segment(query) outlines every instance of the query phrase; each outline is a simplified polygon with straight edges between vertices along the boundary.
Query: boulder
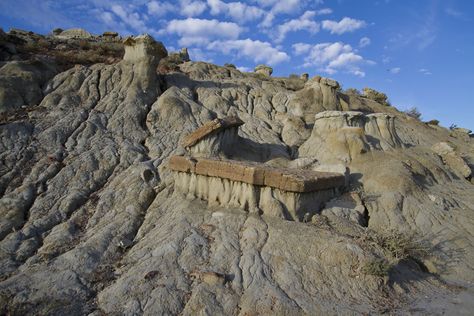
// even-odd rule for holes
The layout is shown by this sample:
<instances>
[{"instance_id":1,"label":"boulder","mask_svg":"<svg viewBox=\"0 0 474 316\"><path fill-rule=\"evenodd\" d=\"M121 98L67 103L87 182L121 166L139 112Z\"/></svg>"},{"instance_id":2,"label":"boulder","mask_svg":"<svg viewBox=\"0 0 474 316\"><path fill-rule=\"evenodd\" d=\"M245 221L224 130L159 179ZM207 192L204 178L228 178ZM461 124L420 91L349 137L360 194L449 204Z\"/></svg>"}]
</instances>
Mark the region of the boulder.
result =
<instances>
[{"instance_id":1,"label":"boulder","mask_svg":"<svg viewBox=\"0 0 474 316\"><path fill-rule=\"evenodd\" d=\"M468 164L464 160L461 156L457 154L455 150L452 146L445 142L441 142L432 146L432 150L442 159L444 164L448 166L457 176L468 179L472 177L472 171Z\"/></svg>"},{"instance_id":2,"label":"boulder","mask_svg":"<svg viewBox=\"0 0 474 316\"><path fill-rule=\"evenodd\" d=\"M147 34L146 34L135 37L129 37L124 40L125 52L123 59L127 61L133 62L137 62L146 59L153 58L155 62L159 63L159 60L167 56L168 53L164 45L160 42L155 41L153 37Z\"/></svg>"},{"instance_id":3,"label":"boulder","mask_svg":"<svg viewBox=\"0 0 474 316\"><path fill-rule=\"evenodd\" d=\"M254 68L255 73L262 74L269 77L270 76L272 75L273 71L274 70L270 67L266 65L260 64Z\"/></svg>"},{"instance_id":4,"label":"boulder","mask_svg":"<svg viewBox=\"0 0 474 316\"><path fill-rule=\"evenodd\" d=\"M301 73L300 79L305 80L303 81L308 81L309 76L308 73L303 73L302 75Z\"/></svg>"},{"instance_id":5,"label":"boulder","mask_svg":"<svg viewBox=\"0 0 474 316\"><path fill-rule=\"evenodd\" d=\"M114 38L118 36L118 33L116 32L111 31L107 31L102 34L103 37L107 37Z\"/></svg>"},{"instance_id":6,"label":"boulder","mask_svg":"<svg viewBox=\"0 0 474 316\"><path fill-rule=\"evenodd\" d=\"M92 35L87 31L83 29L79 28L74 28L66 30L65 30L60 33L57 35L55 35L59 38L66 39L75 39L73 38L80 39L88 39L92 37Z\"/></svg>"}]
</instances>

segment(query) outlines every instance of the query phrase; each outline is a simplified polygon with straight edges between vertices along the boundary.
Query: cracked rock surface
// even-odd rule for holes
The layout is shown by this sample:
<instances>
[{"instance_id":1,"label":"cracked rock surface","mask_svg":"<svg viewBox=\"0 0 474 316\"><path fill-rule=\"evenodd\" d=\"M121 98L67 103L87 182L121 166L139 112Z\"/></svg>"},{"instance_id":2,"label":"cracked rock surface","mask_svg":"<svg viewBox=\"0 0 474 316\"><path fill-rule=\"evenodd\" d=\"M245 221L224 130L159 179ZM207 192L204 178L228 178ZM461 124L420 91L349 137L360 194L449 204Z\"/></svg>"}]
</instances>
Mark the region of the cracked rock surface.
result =
<instances>
[{"instance_id":1,"label":"cracked rock surface","mask_svg":"<svg viewBox=\"0 0 474 316\"><path fill-rule=\"evenodd\" d=\"M125 61L110 65L77 66L56 75L44 85L39 105L23 117L3 123L0 127L0 303L1 313L71 315L154 315L353 314L390 312L397 315L413 312L433 314L465 309L474 296L474 185L430 148L440 142L450 143L464 163L463 168L474 168L474 140L451 137L448 130L408 119L395 109L365 98L345 95L337 90L337 82L325 78L309 81L296 91L289 89L282 79L266 77L201 62L183 62L178 72L157 75L154 61L145 59L132 63ZM233 208L212 207L197 199L187 199L182 193L173 190L173 175L166 165L170 156L184 153L180 145L186 135L210 120L231 115L237 116L246 123L239 129L240 143L233 149L235 159L318 170L326 161L337 165L337 170L350 169L348 192L354 199L348 202L332 201L326 211L306 223L290 221ZM424 258L398 260L384 277L369 273L363 268L375 259L384 257L384 248L363 238L369 230L381 234L392 230L402 233L415 233L429 243L433 250ZM318 112L329 111L363 111L371 126L319 122ZM331 137L324 138L324 130L330 130ZM437 305L430 305L430 298L436 298Z\"/></svg>"}]
</instances>

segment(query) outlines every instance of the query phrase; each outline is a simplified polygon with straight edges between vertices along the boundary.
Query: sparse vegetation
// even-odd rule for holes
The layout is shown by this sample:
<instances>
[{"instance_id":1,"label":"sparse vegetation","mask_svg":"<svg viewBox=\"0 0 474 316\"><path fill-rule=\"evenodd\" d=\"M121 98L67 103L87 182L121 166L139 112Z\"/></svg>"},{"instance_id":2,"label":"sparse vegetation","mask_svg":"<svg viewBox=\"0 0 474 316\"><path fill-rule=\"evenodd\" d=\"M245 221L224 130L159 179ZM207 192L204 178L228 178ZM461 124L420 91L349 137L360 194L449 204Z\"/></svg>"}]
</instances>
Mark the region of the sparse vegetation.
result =
<instances>
[{"instance_id":1,"label":"sparse vegetation","mask_svg":"<svg viewBox=\"0 0 474 316\"><path fill-rule=\"evenodd\" d=\"M375 101L381 104L388 106L390 106L390 101L389 103L387 95L383 93L371 88L365 87L362 91L362 95L367 98Z\"/></svg>"},{"instance_id":2,"label":"sparse vegetation","mask_svg":"<svg viewBox=\"0 0 474 316\"><path fill-rule=\"evenodd\" d=\"M349 95L353 95L360 96L361 94L359 90L354 88L349 88L345 90L345 93Z\"/></svg>"},{"instance_id":3,"label":"sparse vegetation","mask_svg":"<svg viewBox=\"0 0 474 316\"><path fill-rule=\"evenodd\" d=\"M426 124L431 125L438 126L440 122L439 120L433 119L434 120L427 121Z\"/></svg>"},{"instance_id":4,"label":"sparse vegetation","mask_svg":"<svg viewBox=\"0 0 474 316\"><path fill-rule=\"evenodd\" d=\"M404 111L405 114L409 116L418 120L420 120L422 115L416 107L412 107Z\"/></svg>"},{"instance_id":5,"label":"sparse vegetation","mask_svg":"<svg viewBox=\"0 0 474 316\"><path fill-rule=\"evenodd\" d=\"M369 230L361 238L362 242L367 245L382 249L384 257L383 259L378 259L373 262L370 262L361 269L366 273L372 275L380 275L383 273L387 274L392 267L402 260L409 259L420 262L429 255L431 247L427 242L417 236L413 233L403 233L395 231L389 231L383 234L382 234Z\"/></svg>"},{"instance_id":6,"label":"sparse vegetation","mask_svg":"<svg viewBox=\"0 0 474 316\"><path fill-rule=\"evenodd\" d=\"M384 277L389 274L388 273L391 267L391 266L387 261L387 260L380 258L376 258L369 261L364 265L362 266L361 270L364 274L376 276L380 277Z\"/></svg>"}]
</instances>

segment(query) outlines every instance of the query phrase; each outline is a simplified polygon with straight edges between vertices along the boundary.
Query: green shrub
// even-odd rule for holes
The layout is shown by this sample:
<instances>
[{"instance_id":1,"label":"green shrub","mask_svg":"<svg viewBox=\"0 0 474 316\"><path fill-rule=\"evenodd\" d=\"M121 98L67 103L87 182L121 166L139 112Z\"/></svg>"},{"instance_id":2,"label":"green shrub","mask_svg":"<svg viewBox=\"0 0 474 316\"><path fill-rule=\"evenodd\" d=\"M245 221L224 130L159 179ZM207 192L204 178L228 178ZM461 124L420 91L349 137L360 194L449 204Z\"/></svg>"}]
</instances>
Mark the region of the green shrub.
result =
<instances>
[{"instance_id":1,"label":"green shrub","mask_svg":"<svg viewBox=\"0 0 474 316\"><path fill-rule=\"evenodd\" d=\"M360 96L361 94L359 90L354 88L349 88L345 90L345 93L349 95L353 95Z\"/></svg>"},{"instance_id":2,"label":"green shrub","mask_svg":"<svg viewBox=\"0 0 474 316\"><path fill-rule=\"evenodd\" d=\"M440 122L439 120L433 119L434 120L427 121L426 124L431 125L433 125L438 126Z\"/></svg>"},{"instance_id":3,"label":"green shrub","mask_svg":"<svg viewBox=\"0 0 474 316\"><path fill-rule=\"evenodd\" d=\"M383 105L387 105L388 106L390 105L387 95L383 93L371 88L365 87L362 91L362 95L369 99L373 100Z\"/></svg>"},{"instance_id":4,"label":"green shrub","mask_svg":"<svg viewBox=\"0 0 474 316\"><path fill-rule=\"evenodd\" d=\"M391 266L385 259L377 258L376 258L369 261L364 265L362 266L361 270L364 274L376 276L381 277L387 276L389 271L391 267Z\"/></svg>"},{"instance_id":5,"label":"green shrub","mask_svg":"<svg viewBox=\"0 0 474 316\"><path fill-rule=\"evenodd\" d=\"M405 114L409 116L418 120L420 120L422 114L419 111L416 107L412 107L409 109L404 111Z\"/></svg>"}]
</instances>

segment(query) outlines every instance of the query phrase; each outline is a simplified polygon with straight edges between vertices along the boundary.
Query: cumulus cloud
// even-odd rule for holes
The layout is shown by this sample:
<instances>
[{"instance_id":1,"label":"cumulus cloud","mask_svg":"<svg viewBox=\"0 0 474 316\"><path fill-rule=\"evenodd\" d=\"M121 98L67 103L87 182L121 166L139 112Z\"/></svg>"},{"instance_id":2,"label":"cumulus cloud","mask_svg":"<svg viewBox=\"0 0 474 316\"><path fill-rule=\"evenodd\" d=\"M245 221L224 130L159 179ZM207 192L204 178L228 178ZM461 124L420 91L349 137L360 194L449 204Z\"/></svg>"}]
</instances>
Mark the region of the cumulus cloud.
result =
<instances>
[{"instance_id":1,"label":"cumulus cloud","mask_svg":"<svg viewBox=\"0 0 474 316\"><path fill-rule=\"evenodd\" d=\"M260 26L266 28L268 28L272 26L275 16L281 14L290 14L300 12L306 5L308 1L306 0L255 0L262 8L266 8L267 12ZM314 4L316 4L320 1L313 1Z\"/></svg>"},{"instance_id":2,"label":"cumulus cloud","mask_svg":"<svg viewBox=\"0 0 474 316\"><path fill-rule=\"evenodd\" d=\"M277 36L275 40L278 43L283 41L286 37L287 33L297 31L304 30L308 31L313 34L319 32L319 24L312 19L315 17L316 13L315 11L306 11L302 16L297 19L293 19L278 26L277 31Z\"/></svg>"},{"instance_id":3,"label":"cumulus cloud","mask_svg":"<svg viewBox=\"0 0 474 316\"><path fill-rule=\"evenodd\" d=\"M296 43L292 45L293 51L295 55L300 55L308 53L311 50L312 46L311 44L303 43Z\"/></svg>"},{"instance_id":4,"label":"cumulus cloud","mask_svg":"<svg viewBox=\"0 0 474 316\"><path fill-rule=\"evenodd\" d=\"M154 30L147 27L144 21L147 17L142 16L137 12L134 11L132 7L126 8L123 6L115 4L111 6L111 11L118 17L119 17L122 23L130 27L135 31L142 33L150 33L155 34ZM109 21L113 21L113 18L107 14L101 16Z\"/></svg>"},{"instance_id":5,"label":"cumulus cloud","mask_svg":"<svg viewBox=\"0 0 474 316\"><path fill-rule=\"evenodd\" d=\"M338 35L348 32L352 32L356 30L366 26L366 22L362 20L358 20L347 17L344 17L343 19L338 22L337 21L327 20L322 21L322 28L326 30L330 31L331 34L340 34Z\"/></svg>"},{"instance_id":6,"label":"cumulus cloud","mask_svg":"<svg viewBox=\"0 0 474 316\"><path fill-rule=\"evenodd\" d=\"M223 14L232 18L233 20L245 22L255 20L260 18L265 15L266 11L260 8L255 6L251 6L241 2L231 2L227 3L219 0L207 0L207 4L210 8L210 14L215 15Z\"/></svg>"},{"instance_id":7,"label":"cumulus cloud","mask_svg":"<svg viewBox=\"0 0 474 316\"><path fill-rule=\"evenodd\" d=\"M174 6L169 3L166 2L152 1L148 3L147 2L147 6L148 14L161 17L170 12L172 12L175 10Z\"/></svg>"},{"instance_id":8,"label":"cumulus cloud","mask_svg":"<svg viewBox=\"0 0 474 316\"><path fill-rule=\"evenodd\" d=\"M339 71L347 72L361 77L365 77L365 72L360 67L360 65L368 63L363 57L357 54L349 44L345 44L341 42L336 42L334 43L320 43L308 48L308 44L300 43L293 45L293 49L308 53L304 60L305 60L304 67L316 66L320 72L321 71L331 74L337 73Z\"/></svg>"},{"instance_id":9,"label":"cumulus cloud","mask_svg":"<svg viewBox=\"0 0 474 316\"><path fill-rule=\"evenodd\" d=\"M205 11L207 7L206 3L202 1L184 0L180 0L180 14L188 17L192 17L197 16L201 14Z\"/></svg>"},{"instance_id":10,"label":"cumulus cloud","mask_svg":"<svg viewBox=\"0 0 474 316\"><path fill-rule=\"evenodd\" d=\"M389 72L393 74L397 74L400 73L401 69L400 67L396 67L389 69Z\"/></svg>"},{"instance_id":11,"label":"cumulus cloud","mask_svg":"<svg viewBox=\"0 0 474 316\"><path fill-rule=\"evenodd\" d=\"M324 9L317 10L316 13L318 15L325 15L330 14L334 11L332 9L328 8L322 8Z\"/></svg>"},{"instance_id":12,"label":"cumulus cloud","mask_svg":"<svg viewBox=\"0 0 474 316\"><path fill-rule=\"evenodd\" d=\"M172 34L176 34L181 37L178 43L182 46L204 45L213 40L226 39L237 39L242 31L242 30L237 24L230 22L223 22L213 19L212 20L191 18L180 20L171 20L166 28L167 33Z\"/></svg>"},{"instance_id":13,"label":"cumulus cloud","mask_svg":"<svg viewBox=\"0 0 474 316\"><path fill-rule=\"evenodd\" d=\"M240 57L248 58L257 63L262 62L273 65L289 60L289 56L284 52L279 50L271 45L270 43L257 40L245 39L237 40L214 41L208 45L208 49L218 51L225 54L234 54Z\"/></svg>"},{"instance_id":14,"label":"cumulus cloud","mask_svg":"<svg viewBox=\"0 0 474 316\"><path fill-rule=\"evenodd\" d=\"M359 47L361 47L362 48L367 46L371 44L371 42L370 38L366 37L362 37L359 42Z\"/></svg>"},{"instance_id":15,"label":"cumulus cloud","mask_svg":"<svg viewBox=\"0 0 474 316\"><path fill-rule=\"evenodd\" d=\"M419 72L425 75L430 75L432 74L428 69L422 68L418 70L420 71Z\"/></svg>"},{"instance_id":16,"label":"cumulus cloud","mask_svg":"<svg viewBox=\"0 0 474 316\"><path fill-rule=\"evenodd\" d=\"M250 72L253 70L249 67L241 66L238 66L237 69L242 72Z\"/></svg>"}]
</instances>

